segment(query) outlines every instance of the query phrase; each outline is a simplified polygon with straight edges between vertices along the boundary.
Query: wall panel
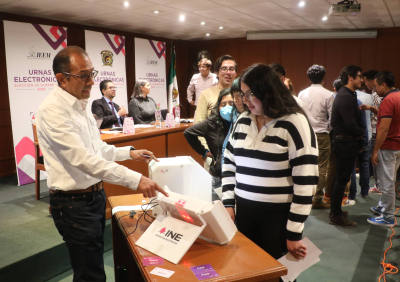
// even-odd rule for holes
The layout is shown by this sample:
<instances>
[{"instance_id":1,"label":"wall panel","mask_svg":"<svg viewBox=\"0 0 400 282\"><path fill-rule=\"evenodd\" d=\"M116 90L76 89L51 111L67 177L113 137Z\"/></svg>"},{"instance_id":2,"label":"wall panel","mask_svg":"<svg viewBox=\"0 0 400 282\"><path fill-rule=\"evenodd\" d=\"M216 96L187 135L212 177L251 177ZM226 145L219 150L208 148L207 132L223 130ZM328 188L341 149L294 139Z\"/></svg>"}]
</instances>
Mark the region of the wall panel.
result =
<instances>
[{"instance_id":1,"label":"wall panel","mask_svg":"<svg viewBox=\"0 0 400 282\"><path fill-rule=\"evenodd\" d=\"M268 46L267 42L263 41L248 41L244 42L241 42L239 47L240 49L240 54L239 56L240 64L238 67L238 72L241 73L249 66L255 63L268 63Z\"/></svg>"}]
</instances>

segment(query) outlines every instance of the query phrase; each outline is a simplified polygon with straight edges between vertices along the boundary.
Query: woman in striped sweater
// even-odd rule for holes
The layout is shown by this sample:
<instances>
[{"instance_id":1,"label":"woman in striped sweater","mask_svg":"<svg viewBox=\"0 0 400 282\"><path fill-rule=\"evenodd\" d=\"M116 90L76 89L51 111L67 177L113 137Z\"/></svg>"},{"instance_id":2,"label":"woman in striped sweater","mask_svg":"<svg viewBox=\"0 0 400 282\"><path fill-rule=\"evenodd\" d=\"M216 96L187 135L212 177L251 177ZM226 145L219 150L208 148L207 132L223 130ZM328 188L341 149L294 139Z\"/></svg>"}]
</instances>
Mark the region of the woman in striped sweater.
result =
<instances>
[{"instance_id":1,"label":"woman in striped sweater","mask_svg":"<svg viewBox=\"0 0 400 282\"><path fill-rule=\"evenodd\" d=\"M277 259L288 251L296 258L305 257L307 248L302 244L302 234L305 221L311 210L312 200L318 181L318 152L315 134L304 113L286 87L272 68L263 64L256 64L246 69L241 78L241 86L243 101L247 106L249 110L241 115L226 147L224 164L222 169L223 203L231 217L236 222L238 230L271 255ZM234 209L236 204L236 216Z\"/></svg>"}]
</instances>

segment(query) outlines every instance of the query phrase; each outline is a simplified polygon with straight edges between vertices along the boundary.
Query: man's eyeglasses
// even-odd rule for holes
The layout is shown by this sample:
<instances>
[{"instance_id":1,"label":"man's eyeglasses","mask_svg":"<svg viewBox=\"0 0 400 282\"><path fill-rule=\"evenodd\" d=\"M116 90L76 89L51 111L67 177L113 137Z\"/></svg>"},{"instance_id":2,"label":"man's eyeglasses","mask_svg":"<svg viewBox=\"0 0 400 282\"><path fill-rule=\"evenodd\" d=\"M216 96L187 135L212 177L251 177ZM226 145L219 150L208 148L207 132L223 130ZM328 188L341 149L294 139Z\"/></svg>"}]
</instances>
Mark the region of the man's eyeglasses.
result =
<instances>
[{"instance_id":1,"label":"man's eyeglasses","mask_svg":"<svg viewBox=\"0 0 400 282\"><path fill-rule=\"evenodd\" d=\"M107 88L108 89L114 90L118 88L116 86L112 86Z\"/></svg>"},{"instance_id":2,"label":"man's eyeglasses","mask_svg":"<svg viewBox=\"0 0 400 282\"><path fill-rule=\"evenodd\" d=\"M221 101L220 106L224 107L228 105L231 106L233 106L234 102L232 101L228 101L226 102L222 102Z\"/></svg>"},{"instance_id":3,"label":"man's eyeglasses","mask_svg":"<svg viewBox=\"0 0 400 282\"><path fill-rule=\"evenodd\" d=\"M356 75L356 77L360 77L358 78L363 79L363 75Z\"/></svg>"},{"instance_id":4,"label":"man's eyeglasses","mask_svg":"<svg viewBox=\"0 0 400 282\"><path fill-rule=\"evenodd\" d=\"M221 72L225 73L229 70L231 72L235 72L236 71L235 67L228 67L230 68L226 67L222 67L220 68Z\"/></svg>"},{"instance_id":5,"label":"man's eyeglasses","mask_svg":"<svg viewBox=\"0 0 400 282\"><path fill-rule=\"evenodd\" d=\"M97 76L98 72L99 71L94 70L94 71L88 74L82 75L77 75L65 72L63 72L63 74L77 77L81 78L84 82L88 82L90 77L92 79L93 79Z\"/></svg>"},{"instance_id":6,"label":"man's eyeglasses","mask_svg":"<svg viewBox=\"0 0 400 282\"><path fill-rule=\"evenodd\" d=\"M252 93L243 93L242 91L241 95L242 99L245 98L249 101L252 102L254 97L254 94Z\"/></svg>"}]
</instances>

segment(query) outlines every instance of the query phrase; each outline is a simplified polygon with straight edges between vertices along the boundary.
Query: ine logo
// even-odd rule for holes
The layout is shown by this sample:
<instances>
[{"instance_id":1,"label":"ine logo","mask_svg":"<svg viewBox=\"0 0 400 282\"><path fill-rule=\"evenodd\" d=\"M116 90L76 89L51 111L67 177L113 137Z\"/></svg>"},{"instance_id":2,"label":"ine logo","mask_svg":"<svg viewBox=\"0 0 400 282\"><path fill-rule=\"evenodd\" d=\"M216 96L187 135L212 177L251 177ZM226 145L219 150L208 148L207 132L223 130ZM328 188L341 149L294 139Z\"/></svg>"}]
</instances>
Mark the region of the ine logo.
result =
<instances>
[{"instance_id":1,"label":"ine logo","mask_svg":"<svg viewBox=\"0 0 400 282\"><path fill-rule=\"evenodd\" d=\"M158 65L158 61L156 60L152 60L148 55L146 65L158 66L156 65Z\"/></svg>"},{"instance_id":2,"label":"ine logo","mask_svg":"<svg viewBox=\"0 0 400 282\"><path fill-rule=\"evenodd\" d=\"M179 242L182 238L183 235L176 232L174 233L173 231L169 230L166 232L166 228L165 227L158 231L160 234L161 235L156 234L157 237L161 237L160 235L164 236L162 238L166 240L172 241L173 240L177 242Z\"/></svg>"},{"instance_id":3,"label":"ine logo","mask_svg":"<svg viewBox=\"0 0 400 282\"><path fill-rule=\"evenodd\" d=\"M29 59L41 59L50 60L51 58L51 53L47 52L37 52L35 46L33 46L29 49L28 54L30 55L26 57Z\"/></svg>"}]
</instances>

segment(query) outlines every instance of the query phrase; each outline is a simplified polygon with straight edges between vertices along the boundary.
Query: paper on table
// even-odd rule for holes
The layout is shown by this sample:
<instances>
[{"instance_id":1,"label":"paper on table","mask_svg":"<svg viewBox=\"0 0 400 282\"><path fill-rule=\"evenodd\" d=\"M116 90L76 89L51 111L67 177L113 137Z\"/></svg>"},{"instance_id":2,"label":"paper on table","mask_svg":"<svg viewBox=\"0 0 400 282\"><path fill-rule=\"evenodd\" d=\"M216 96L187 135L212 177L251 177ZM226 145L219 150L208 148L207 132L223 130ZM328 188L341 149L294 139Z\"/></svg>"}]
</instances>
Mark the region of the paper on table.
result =
<instances>
[{"instance_id":1,"label":"paper on table","mask_svg":"<svg viewBox=\"0 0 400 282\"><path fill-rule=\"evenodd\" d=\"M135 124L135 128L146 128L155 127L155 125L147 124Z\"/></svg>"},{"instance_id":2,"label":"paper on table","mask_svg":"<svg viewBox=\"0 0 400 282\"><path fill-rule=\"evenodd\" d=\"M154 275L158 275L159 276L168 278L172 276L173 275L175 271L173 271L157 267L153 269L150 273Z\"/></svg>"},{"instance_id":3,"label":"paper on table","mask_svg":"<svg viewBox=\"0 0 400 282\"><path fill-rule=\"evenodd\" d=\"M102 134L117 134L122 133L122 129L121 131L101 131Z\"/></svg>"},{"instance_id":4,"label":"paper on table","mask_svg":"<svg viewBox=\"0 0 400 282\"><path fill-rule=\"evenodd\" d=\"M118 206L113 208L112 210L112 214L113 216L116 212L125 211L130 211L132 210L139 211L137 210L141 211L143 206L143 209L147 209L151 207L153 205L148 204L147 205L143 205L125 206Z\"/></svg>"},{"instance_id":5,"label":"paper on table","mask_svg":"<svg viewBox=\"0 0 400 282\"><path fill-rule=\"evenodd\" d=\"M303 243L307 248L307 254L305 258L299 260L295 258L289 253L277 260L282 264L287 267L288 271L287 275L281 277L284 282L293 281L297 278L299 274L310 267L316 263L320 261L319 255L323 252L317 248L308 238L301 239Z\"/></svg>"}]
</instances>

